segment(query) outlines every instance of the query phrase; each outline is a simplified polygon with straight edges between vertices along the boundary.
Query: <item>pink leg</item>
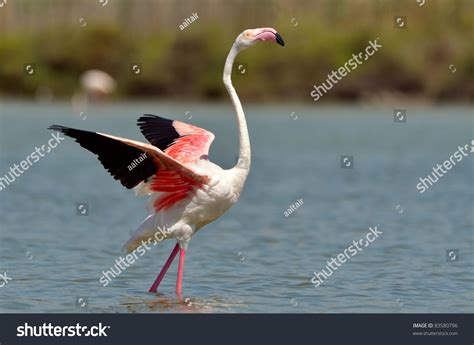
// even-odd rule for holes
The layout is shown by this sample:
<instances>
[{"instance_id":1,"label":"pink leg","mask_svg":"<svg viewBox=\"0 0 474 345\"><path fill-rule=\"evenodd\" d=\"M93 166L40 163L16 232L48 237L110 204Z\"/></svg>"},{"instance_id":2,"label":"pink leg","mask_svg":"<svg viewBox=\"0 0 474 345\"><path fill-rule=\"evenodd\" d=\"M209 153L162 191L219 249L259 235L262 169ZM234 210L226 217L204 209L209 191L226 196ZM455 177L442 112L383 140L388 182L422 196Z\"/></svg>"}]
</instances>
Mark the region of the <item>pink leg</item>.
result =
<instances>
[{"instance_id":1,"label":"pink leg","mask_svg":"<svg viewBox=\"0 0 474 345\"><path fill-rule=\"evenodd\" d=\"M185 258L186 252L184 248L181 248L180 250L180 254L179 261L177 278L176 289L176 295L181 296L182 294L182 280L184 268Z\"/></svg>"},{"instance_id":2,"label":"pink leg","mask_svg":"<svg viewBox=\"0 0 474 345\"><path fill-rule=\"evenodd\" d=\"M178 252L179 248L179 244L177 243L170 255L168 259L162 269L152 286L150 287L149 292L157 292L157 289L161 281L164 277L175 257Z\"/></svg>"}]
</instances>

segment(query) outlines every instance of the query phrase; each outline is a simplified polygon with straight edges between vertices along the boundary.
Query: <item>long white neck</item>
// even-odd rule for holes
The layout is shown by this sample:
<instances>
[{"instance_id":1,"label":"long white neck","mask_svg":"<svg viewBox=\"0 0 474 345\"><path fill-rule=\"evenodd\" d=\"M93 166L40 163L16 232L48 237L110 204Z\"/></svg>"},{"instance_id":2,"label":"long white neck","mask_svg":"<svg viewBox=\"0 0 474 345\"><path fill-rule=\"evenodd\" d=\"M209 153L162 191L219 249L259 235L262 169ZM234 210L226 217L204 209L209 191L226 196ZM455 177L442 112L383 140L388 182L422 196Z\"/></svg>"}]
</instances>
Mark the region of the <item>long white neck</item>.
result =
<instances>
[{"instance_id":1,"label":"long white neck","mask_svg":"<svg viewBox=\"0 0 474 345\"><path fill-rule=\"evenodd\" d=\"M223 81L225 85L234 106L237 118L239 135L239 156L238 161L234 169L236 170L240 170L242 177L245 179L250 169L251 161L251 150L249 137L246 120L240 100L232 84L231 77L234 61L239 51L238 43L234 43L229 53L225 63L223 75ZM243 186L243 181L242 182L242 188Z\"/></svg>"}]
</instances>

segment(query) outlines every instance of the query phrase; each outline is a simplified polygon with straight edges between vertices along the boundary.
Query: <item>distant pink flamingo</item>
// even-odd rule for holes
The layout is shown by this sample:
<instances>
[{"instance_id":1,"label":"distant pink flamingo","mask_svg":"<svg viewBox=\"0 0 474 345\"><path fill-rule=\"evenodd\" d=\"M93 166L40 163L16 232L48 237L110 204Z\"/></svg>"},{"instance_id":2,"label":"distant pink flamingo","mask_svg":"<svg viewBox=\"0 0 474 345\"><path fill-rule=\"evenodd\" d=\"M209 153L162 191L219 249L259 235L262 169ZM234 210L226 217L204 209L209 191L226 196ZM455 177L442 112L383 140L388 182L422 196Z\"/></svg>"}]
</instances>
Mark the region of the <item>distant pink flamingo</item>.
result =
<instances>
[{"instance_id":1,"label":"distant pink flamingo","mask_svg":"<svg viewBox=\"0 0 474 345\"><path fill-rule=\"evenodd\" d=\"M154 115L144 115L138 119L138 126L151 145L128 139L97 132L92 132L54 125L49 128L76 139L81 146L97 155L102 164L116 180L129 189L133 187L137 195L151 195L150 203L151 213L124 246L129 253L154 236L158 228L169 230L168 238L175 238L177 243L149 291L155 292L179 250L180 253L175 293L182 296L182 281L186 251L191 238L199 229L221 216L238 200L249 172L251 161L251 149L245 116L239 99L231 81L231 74L235 58L240 51L260 41L272 41L284 46L284 41L274 28L247 29L237 37L229 53L224 66L223 81L236 111L239 134L239 157L236 166L228 170L223 169L208 160L208 150L215 136L210 132L182 122L165 119ZM130 169L133 161L139 162Z\"/></svg>"}]
</instances>

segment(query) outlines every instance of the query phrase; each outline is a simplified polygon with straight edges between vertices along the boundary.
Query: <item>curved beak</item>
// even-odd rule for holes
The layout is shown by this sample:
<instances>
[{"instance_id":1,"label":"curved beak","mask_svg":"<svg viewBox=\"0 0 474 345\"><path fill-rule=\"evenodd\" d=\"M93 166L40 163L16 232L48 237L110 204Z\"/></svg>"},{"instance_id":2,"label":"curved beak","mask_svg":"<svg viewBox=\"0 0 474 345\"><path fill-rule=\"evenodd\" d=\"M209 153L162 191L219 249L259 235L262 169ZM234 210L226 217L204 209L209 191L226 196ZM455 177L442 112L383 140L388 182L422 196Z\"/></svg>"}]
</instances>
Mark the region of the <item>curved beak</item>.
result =
<instances>
[{"instance_id":1,"label":"curved beak","mask_svg":"<svg viewBox=\"0 0 474 345\"><path fill-rule=\"evenodd\" d=\"M286 45L285 44L283 39L279 33L277 32L275 33L274 34L276 38L276 42L282 46Z\"/></svg>"}]
</instances>

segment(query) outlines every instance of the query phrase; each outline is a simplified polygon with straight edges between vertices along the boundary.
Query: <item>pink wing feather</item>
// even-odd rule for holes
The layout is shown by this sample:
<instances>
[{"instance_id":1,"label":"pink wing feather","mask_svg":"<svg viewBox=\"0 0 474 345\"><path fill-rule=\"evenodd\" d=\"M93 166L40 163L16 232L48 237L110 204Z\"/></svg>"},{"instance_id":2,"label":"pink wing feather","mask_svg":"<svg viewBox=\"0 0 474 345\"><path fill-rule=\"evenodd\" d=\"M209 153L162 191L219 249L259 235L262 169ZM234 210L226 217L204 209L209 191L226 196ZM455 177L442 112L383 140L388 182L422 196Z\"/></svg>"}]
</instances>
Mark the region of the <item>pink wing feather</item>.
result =
<instances>
[{"instance_id":1,"label":"pink wing feather","mask_svg":"<svg viewBox=\"0 0 474 345\"><path fill-rule=\"evenodd\" d=\"M201 128L178 121L173 121L173 125L176 131L181 136L174 141L164 152L184 164L189 163L193 163L202 158L207 159L210 147L215 137L214 134Z\"/></svg>"},{"instance_id":2,"label":"pink wing feather","mask_svg":"<svg viewBox=\"0 0 474 345\"><path fill-rule=\"evenodd\" d=\"M141 149L152 157L157 167L157 172L153 177L151 183L151 190L157 192L162 192L163 194L155 200L153 206L156 212L167 209L179 202L192 196L196 189L201 188L204 183L208 182L208 177L204 175L199 175L189 167L185 166L183 162L153 146L148 144L144 144L136 141L100 133L97 133L122 142L128 145L136 147Z\"/></svg>"},{"instance_id":3,"label":"pink wing feather","mask_svg":"<svg viewBox=\"0 0 474 345\"><path fill-rule=\"evenodd\" d=\"M150 142L154 146L160 149L168 156L172 158L184 166L194 163L201 159L208 159L209 148L215 138L214 134L206 130L180 121L170 120L154 115L146 114L138 119L138 124L143 134ZM148 187L150 191L163 193L154 202L153 206L156 211L165 210L171 207L181 200L192 196L194 191L202 186L203 182L181 175L175 170L158 169L151 182Z\"/></svg>"}]
</instances>

